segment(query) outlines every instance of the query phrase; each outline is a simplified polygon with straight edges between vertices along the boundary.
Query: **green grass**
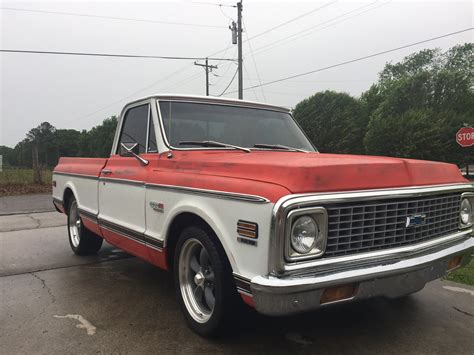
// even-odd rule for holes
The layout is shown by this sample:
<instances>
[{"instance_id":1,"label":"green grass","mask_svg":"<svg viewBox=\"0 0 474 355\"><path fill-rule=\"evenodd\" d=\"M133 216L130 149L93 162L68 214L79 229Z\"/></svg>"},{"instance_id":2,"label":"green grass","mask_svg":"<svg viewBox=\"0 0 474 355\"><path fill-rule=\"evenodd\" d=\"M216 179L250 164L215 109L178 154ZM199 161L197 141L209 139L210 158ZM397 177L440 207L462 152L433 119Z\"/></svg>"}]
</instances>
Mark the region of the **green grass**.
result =
<instances>
[{"instance_id":1,"label":"green grass","mask_svg":"<svg viewBox=\"0 0 474 355\"><path fill-rule=\"evenodd\" d=\"M4 168L3 171L0 171L0 185L33 185L33 170L31 169L20 168L16 169L10 168ZM49 170L42 170L43 183L46 185L51 185L52 177L52 172Z\"/></svg>"},{"instance_id":2,"label":"green grass","mask_svg":"<svg viewBox=\"0 0 474 355\"><path fill-rule=\"evenodd\" d=\"M448 280L474 286L474 257L468 264L463 267L458 269L447 275L445 279Z\"/></svg>"},{"instance_id":3,"label":"green grass","mask_svg":"<svg viewBox=\"0 0 474 355\"><path fill-rule=\"evenodd\" d=\"M33 170L24 168L5 168L0 173L0 196L35 194L40 194L51 193L52 179L52 172L49 170L42 170L43 184L33 184Z\"/></svg>"}]
</instances>

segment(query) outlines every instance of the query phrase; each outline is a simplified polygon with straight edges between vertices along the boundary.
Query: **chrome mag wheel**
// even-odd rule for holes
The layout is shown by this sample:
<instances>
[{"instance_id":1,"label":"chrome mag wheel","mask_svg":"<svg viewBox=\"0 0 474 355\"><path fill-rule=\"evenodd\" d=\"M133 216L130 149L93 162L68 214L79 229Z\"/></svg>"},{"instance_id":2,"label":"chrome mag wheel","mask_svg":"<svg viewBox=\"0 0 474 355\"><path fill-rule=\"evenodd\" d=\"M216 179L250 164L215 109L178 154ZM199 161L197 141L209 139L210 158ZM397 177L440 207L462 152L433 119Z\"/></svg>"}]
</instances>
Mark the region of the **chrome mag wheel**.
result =
<instances>
[{"instance_id":1,"label":"chrome mag wheel","mask_svg":"<svg viewBox=\"0 0 474 355\"><path fill-rule=\"evenodd\" d=\"M69 212L68 221L68 226L72 245L76 248L78 247L80 242L81 222L77 205L77 202L74 200L71 204Z\"/></svg>"},{"instance_id":2,"label":"chrome mag wheel","mask_svg":"<svg viewBox=\"0 0 474 355\"><path fill-rule=\"evenodd\" d=\"M187 310L194 320L200 323L206 323L212 315L215 304L215 298L214 273L207 250L197 239L191 238L186 240L181 249L179 260L179 284L183 300Z\"/></svg>"}]
</instances>

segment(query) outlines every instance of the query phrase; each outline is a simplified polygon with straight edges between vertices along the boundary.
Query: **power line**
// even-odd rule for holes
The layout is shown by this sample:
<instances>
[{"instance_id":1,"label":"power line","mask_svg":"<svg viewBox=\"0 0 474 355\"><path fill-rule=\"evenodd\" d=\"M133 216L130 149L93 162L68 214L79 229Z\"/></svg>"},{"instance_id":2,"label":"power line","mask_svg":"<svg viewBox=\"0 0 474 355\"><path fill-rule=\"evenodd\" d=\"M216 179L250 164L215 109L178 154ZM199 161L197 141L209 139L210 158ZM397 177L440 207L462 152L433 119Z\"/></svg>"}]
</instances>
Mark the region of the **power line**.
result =
<instances>
[{"instance_id":1,"label":"power line","mask_svg":"<svg viewBox=\"0 0 474 355\"><path fill-rule=\"evenodd\" d=\"M249 38L251 40L259 37L271 31L284 26L297 20L308 15L317 11L320 10L326 6L330 6L334 3L329 3L329 4L321 6L308 12L304 13L293 18L261 32ZM227 49L222 49L220 50L215 52L208 56L211 57L221 53L225 51Z\"/></svg>"},{"instance_id":2,"label":"power line","mask_svg":"<svg viewBox=\"0 0 474 355\"><path fill-rule=\"evenodd\" d=\"M262 84L261 81L260 76L256 62L253 52L251 44L249 38L247 29L245 23L245 21L243 21L243 27L247 37L247 39L246 43L248 44L250 51L252 59L254 65L258 80L260 85ZM263 97L265 103L266 101L266 99L264 91L262 86L260 86L260 90L261 90ZM247 76L249 76L248 74L247 72Z\"/></svg>"},{"instance_id":3,"label":"power line","mask_svg":"<svg viewBox=\"0 0 474 355\"><path fill-rule=\"evenodd\" d=\"M167 80L168 78L173 77L181 71L181 68L175 71L163 77L162 77L148 85L139 89L128 95L120 99L110 103L100 108L81 116L72 119L65 122L70 122L75 121L82 120L111 107L124 101L125 100L135 96L137 94L153 87L159 83ZM199 73L187 78L183 81L189 80L193 77L200 75ZM170 87L173 87L182 82L181 80L179 82Z\"/></svg>"},{"instance_id":4,"label":"power line","mask_svg":"<svg viewBox=\"0 0 474 355\"><path fill-rule=\"evenodd\" d=\"M260 100L257 94L255 89L252 89L253 96L254 96L256 101L260 101ZM247 65L243 65L243 68L247 78L248 76L249 78L249 74L247 69Z\"/></svg>"},{"instance_id":5,"label":"power line","mask_svg":"<svg viewBox=\"0 0 474 355\"><path fill-rule=\"evenodd\" d=\"M192 57L170 56L144 55L122 54L97 53L79 52L70 52L48 51L24 50L0 49L0 52L11 53L34 54L59 55L82 56L105 57L133 58L152 59L178 60L205 60L207 57ZM234 61L233 59L227 58L211 58L207 58L211 60L228 61Z\"/></svg>"},{"instance_id":6,"label":"power line","mask_svg":"<svg viewBox=\"0 0 474 355\"><path fill-rule=\"evenodd\" d=\"M266 30L257 34L252 37L250 37L250 39L254 39L266 34L272 31L282 27L300 19L314 13L332 5L336 3L338 1L332 1L332 2L325 4L314 9L297 16Z\"/></svg>"},{"instance_id":7,"label":"power line","mask_svg":"<svg viewBox=\"0 0 474 355\"><path fill-rule=\"evenodd\" d=\"M316 69L302 73L282 78L249 87L243 89L245 90L252 89L262 86L266 86L280 82L285 81L299 77L305 76L311 74L334 68L360 61L378 56L392 52L407 48L432 41L452 36L458 34L466 32L474 29L473 27L453 32L442 35L428 39L416 42L402 46L368 55L343 62L328 66ZM226 93L228 94L235 93L236 91L231 92Z\"/></svg>"},{"instance_id":8,"label":"power line","mask_svg":"<svg viewBox=\"0 0 474 355\"><path fill-rule=\"evenodd\" d=\"M235 8L236 6L237 5L224 4L220 3L216 3L202 2L192 1L191 4L206 5L212 6L227 7L231 7Z\"/></svg>"},{"instance_id":9,"label":"power line","mask_svg":"<svg viewBox=\"0 0 474 355\"><path fill-rule=\"evenodd\" d=\"M212 85L217 86L218 86L225 77L226 79L226 76L232 66L233 62L228 62L228 63L222 75L217 74L213 74L218 78L214 84ZM236 48L233 55L231 56L235 59L236 52ZM219 61L217 65L219 65L220 62ZM234 63L235 65L235 62ZM229 77L230 79L230 76Z\"/></svg>"},{"instance_id":10,"label":"power line","mask_svg":"<svg viewBox=\"0 0 474 355\"><path fill-rule=\"evenodd\" d=\"M290 35L275 41L266 44L256 49L254 53L257 54L264 52L277 47L280 42L285 42L279 45L281 45L289 42L289 40L294 40L310 34L338 24L345 21L350 19L361 15L365 13L376 9L389 3L383 3L377 6L365 10L348 17L339 21L332 23L331 22L373 5L379 1L376 1L371 3L360 6L355 9L334 17L321 23L299 31ZM329 23L329 25L319 28L320 27Z\"/></svg>"},{"instance_id":11,"label":"power line","mask_svg":"<svg viewBox=\"0 0 474 355\"><path fill-rule=\"evenodd\" d=\"M122 17L109 16L97 15L78 13L66 12L50 11L31 9L18 8L6 7L0 7L1 11L2 10L37 13L46 14L61 15L82 17L95 18L117 20L138 22L151 23L155 23L167 25L186 26L200 27L217 28L221 29L225 27L223 26L212 25L192 23L176 22L163 21L159 20L145 19L132 18Z\"/></svg>"},{"instance_id":12,"label":"power line","mask_svg":"<svg viewBox=\"0 0 474 355\"><path fill-rule=\"evenodd\" d=\"M230 86L233 82L238 72L238 68L237 68L232 78L229 83L219 96L220 97L227 94L226 93L226 92ZM236 92L235 90L234 92Z\"/></svg>"}]
</instances>

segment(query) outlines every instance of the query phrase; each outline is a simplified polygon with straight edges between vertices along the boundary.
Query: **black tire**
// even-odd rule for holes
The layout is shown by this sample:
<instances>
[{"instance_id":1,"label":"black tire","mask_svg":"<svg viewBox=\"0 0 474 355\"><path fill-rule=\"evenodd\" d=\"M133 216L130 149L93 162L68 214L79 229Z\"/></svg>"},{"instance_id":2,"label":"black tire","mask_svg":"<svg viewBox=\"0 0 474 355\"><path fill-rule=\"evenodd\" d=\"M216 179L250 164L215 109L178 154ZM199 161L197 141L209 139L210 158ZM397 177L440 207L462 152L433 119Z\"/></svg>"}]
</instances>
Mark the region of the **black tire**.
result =
<instances>
[{"instance_id":1,"label":"black tire","mask_svg":"<svg viewBox=\"0 0 474 355\"><path fill-rule=\"evenodd\" d=\"M229 330L236 318L236 310L241 302L238 296L230 265L222 247L213 240L214 234L209 230L200 226L190 226L183 230L178 239L174 255L173 272L176 295L188 325L193 331L202 336L211 337L221 335ZM213 286L203 286L203 291L196 293L196 289L200 287L196 280L197 274L206 275L205 264L201 262L201 254L198 250L200 246L204 248L208 256L208 262L207 274L213 274L212 280L207 285ZM184 267L192 254L190 248L194 248L199 252L200 271L195 273L190 262L188 267ZM214 306L209 315L207 292L209 288L213 290L209 293L214 296ZM194 307L190 305L188 289L196 300L200 299L203 301L196 301ZM202 319L198 320L200 310ZM194 270L197 266L194 262ZM208 282L207 277L204 282ZM191 291L194 286L194 292Z\"/></svg>"},{"instance_id":2,"label":"black tire","mask_svg":"<svg viewBox=\"0 0 474 355\"><path fill-rule=\"evenodd\" d=\"M98 253L102 245L104 239L85 228L80 217L76 200L73 196L69 201L68 208L67 221L68 237L71 248L76 255L86 255Z\"/></svg>"}]
</instances>

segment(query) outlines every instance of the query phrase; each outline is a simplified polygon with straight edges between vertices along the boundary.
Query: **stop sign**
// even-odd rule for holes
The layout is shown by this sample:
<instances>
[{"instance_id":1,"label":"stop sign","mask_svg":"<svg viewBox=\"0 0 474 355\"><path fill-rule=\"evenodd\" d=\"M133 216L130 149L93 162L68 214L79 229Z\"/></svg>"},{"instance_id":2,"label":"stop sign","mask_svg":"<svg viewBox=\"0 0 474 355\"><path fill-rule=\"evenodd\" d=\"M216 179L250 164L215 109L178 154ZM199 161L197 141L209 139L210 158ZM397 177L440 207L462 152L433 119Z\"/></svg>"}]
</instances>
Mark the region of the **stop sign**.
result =
<instances>
[{"instance_id":1,"label":"stop sign","mask_svg":"<svg viewBox=\"0 0 474 355\"><path fill-rule=\"evenodd\" d=\"M462 127L456 134L456 139L457 143L463 147L468 147L474 145L474 127Z\"/></svg>"}]
</instances>

